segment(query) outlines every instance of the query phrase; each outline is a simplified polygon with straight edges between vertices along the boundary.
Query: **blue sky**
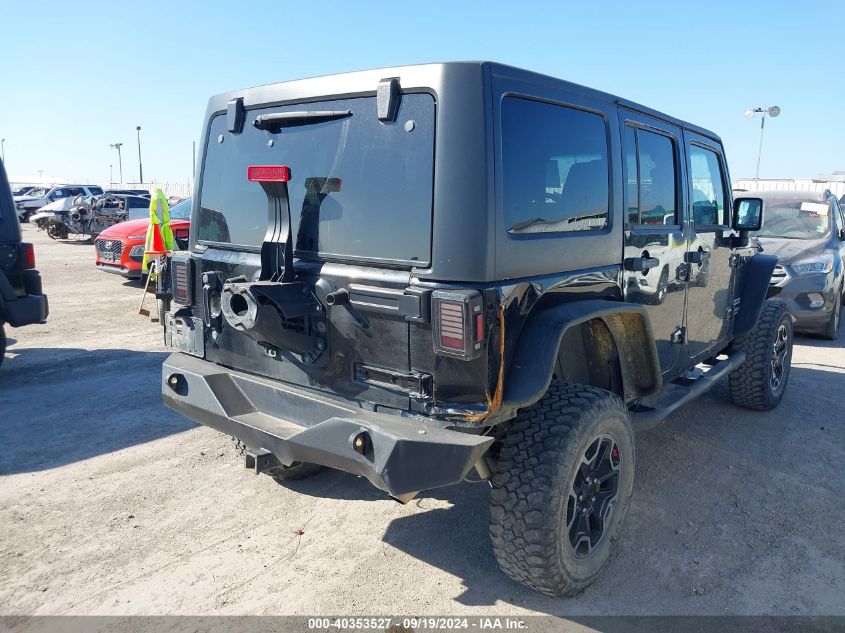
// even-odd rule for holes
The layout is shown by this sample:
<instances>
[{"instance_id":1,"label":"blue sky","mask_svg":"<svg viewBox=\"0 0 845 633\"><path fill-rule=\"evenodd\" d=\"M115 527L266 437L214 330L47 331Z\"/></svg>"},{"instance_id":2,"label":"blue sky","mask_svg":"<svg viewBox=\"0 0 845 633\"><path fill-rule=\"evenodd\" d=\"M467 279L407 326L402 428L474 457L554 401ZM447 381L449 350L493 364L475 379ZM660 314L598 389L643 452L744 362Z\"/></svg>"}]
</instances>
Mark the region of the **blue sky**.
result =
<instances>
[{"instance_id":1,"label":"blue sky","mask_svg":"<svg viewBox=\"0 0 845 633\"><path fill-rule=\"evenodd\" d=\"M357 2L264 0L217 2L69 2L3 0L0 40L0 135L5 139L6 165L12 179L21 180L42 174L83 181L108 182L110 163L117 179L118 160L109 143L123 142L124 180L137 179L138 163L135 126L141 124L144 178L185 182L191 177L192 140L197 142L206 102L210 95L236 88L362 68L443 60L491 59L553 75L623 96L714 130L724 138L733 179L754 174L760 120L747 120L742 113L750 106L780 105L783 115L767 122L761 177L811 176L845 168L845 3L840 0L744 2L504 2Z\"/></svg>"}]
</instances>

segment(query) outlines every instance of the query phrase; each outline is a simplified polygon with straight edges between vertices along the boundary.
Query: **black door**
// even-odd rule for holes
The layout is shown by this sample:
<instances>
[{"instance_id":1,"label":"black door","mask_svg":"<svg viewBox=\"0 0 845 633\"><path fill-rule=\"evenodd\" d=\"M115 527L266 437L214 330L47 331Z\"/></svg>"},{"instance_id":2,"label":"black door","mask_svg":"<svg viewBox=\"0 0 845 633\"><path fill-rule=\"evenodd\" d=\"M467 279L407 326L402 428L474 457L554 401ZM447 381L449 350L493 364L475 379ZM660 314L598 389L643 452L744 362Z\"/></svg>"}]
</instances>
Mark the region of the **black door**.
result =
<instances>
[{"instance_id":1,"label":"black door","mask_svg":"<svg viewBox=\"0 0 845 633\"><path fill-rule=\"evenodd\" d=\"M732 308L733 272L731 265L732 249L729 242L732 231L730 226L731 204L728 178L721 147L713 140L684 130L689 178L689 215L691 222L689 253L689 275L687 319L687 348L690 359L702 360L718 350L728 338Z\"/></svg>"},{"instance_id":2,"label":"black door","mask_svg":"<svg viewBox=\"0 0 845 633\"><path fill-rule=\"evenodd\" d=\"M637 113L620 109L620 122L623 138L626 219L625 224L623 281L626 301L646 306L654 335L663 375L670 374L675 366L683 340L686 280L683 268L687 244L683 210L684 193L681 186L683 170L680 148L682 136L679 128Z\"/></svg>"}]
</instances>

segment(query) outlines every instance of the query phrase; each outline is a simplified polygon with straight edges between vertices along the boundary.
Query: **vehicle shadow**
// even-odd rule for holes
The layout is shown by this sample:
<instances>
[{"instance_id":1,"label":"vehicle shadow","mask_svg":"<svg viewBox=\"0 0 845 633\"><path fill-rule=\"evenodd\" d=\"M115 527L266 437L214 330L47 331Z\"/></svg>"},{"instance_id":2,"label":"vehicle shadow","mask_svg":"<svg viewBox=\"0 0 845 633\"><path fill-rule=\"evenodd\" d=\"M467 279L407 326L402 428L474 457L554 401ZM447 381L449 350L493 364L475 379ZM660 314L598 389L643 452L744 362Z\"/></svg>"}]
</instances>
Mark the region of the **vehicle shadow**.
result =
<instances>
[{"instance_id":1,"label":"vehicle shadow","mask_svg":"<svg viewBox=\"0 0 845 633\"><path fill-rule=\"evenodd\" d=\"M144 352L122 349L104 349L94 350L72 349L12 348L0 369L0 475L40 471L140 444L187 430L195 426L190 420L164 408L159 389L159 372L166 353Z\"/></svg>"},{"instance_id":2,"label":"vehicle shadow","mask_svg":"<svg viewBox=\"0 0 845 633\"><path fill-rule=\"evenodd\" d=\"M845 568L845 553L839 552L831 562L829 544L845 519L845 507L835 501L845 496L845 482L836 474L845 457L845 419L835 414L808 420L805 411L823 411L834 405L845 367L832 371L818 368L793 367L790 388L779 409L767 413L740 409L729 403L726 382L674 415L663 426L637 435L637 471L634 495L618 549L597 581L576 598L564 599L540 595L510 580L497 568L488 534L489 487L485 484L466 484L424 493L411 503L424 510L429 499L447 500L450 504L392 519L383 534L383 542L461 579L463 591L453 599L466 606L489 606L503 601L520 607L557 615L665 614L725 614L726 603L734 613L787 613L842 612L836 593L825 589L815 570L825 562ZM772 585L763 569L789 569L789 583Z\"/></svg>"}]
</instances>

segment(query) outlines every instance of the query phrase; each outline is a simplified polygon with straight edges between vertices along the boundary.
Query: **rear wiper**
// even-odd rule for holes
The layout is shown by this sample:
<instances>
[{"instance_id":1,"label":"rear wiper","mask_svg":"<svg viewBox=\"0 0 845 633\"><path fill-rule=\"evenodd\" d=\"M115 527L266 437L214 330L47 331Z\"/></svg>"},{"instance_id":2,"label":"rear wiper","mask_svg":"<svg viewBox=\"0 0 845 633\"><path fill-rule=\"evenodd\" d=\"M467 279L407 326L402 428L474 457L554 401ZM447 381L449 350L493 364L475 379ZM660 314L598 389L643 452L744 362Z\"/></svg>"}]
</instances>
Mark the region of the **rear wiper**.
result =
<instances>
[{"instance_id":1,"label":"rear wiper","mask_svg":"<svg viewBox=\"0 0 845 633\"><path fill-rule=\"evenodd\" d=\"M255 128L262 130L269 130L287 127L305 125L340 119L348 117L352 115L352 111L348 110L340 111L297 111L266 114L257 116L253 124Z\"/></svg>"}]
</instances>

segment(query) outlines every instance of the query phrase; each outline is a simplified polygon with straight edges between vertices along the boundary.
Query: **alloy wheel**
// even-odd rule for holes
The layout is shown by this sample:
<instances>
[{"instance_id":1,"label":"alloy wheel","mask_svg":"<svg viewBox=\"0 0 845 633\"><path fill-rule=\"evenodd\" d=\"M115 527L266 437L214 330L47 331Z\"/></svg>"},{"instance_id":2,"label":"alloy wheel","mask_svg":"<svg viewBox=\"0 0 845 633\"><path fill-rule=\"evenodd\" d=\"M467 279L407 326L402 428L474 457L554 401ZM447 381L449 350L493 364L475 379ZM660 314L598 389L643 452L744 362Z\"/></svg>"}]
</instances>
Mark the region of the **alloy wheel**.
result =
<instances>
[{"instance_id":1,"label":"alloy wheel","mask_svg":"<svg viewBox=\"0 0 845 633\"><path fill-rule=\"evenodd\" d=\"M566 512L566 523L567 541L574 555L579 558L587 557L603 538L611 520L619 488L622 456L614 438L609 435L602 435L591 443L583 455L570 487Z\"/></svg>"}]
</instances>

